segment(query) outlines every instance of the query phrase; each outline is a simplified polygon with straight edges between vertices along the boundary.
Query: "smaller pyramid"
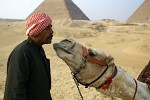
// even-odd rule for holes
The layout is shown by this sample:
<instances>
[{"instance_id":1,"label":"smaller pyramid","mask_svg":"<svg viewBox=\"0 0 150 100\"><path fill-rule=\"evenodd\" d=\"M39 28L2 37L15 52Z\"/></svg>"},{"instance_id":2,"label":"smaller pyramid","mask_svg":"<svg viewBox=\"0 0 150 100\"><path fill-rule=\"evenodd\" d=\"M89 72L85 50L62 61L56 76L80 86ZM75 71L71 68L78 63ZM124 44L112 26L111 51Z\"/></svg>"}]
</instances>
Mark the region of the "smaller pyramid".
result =
<instances>
[{"instance_id":1,"label":"smaller pyramid","mask_svg":"<svg viewBox=\"0 0 150 100\"><path fill-rule=\"evenodd\" d=\"M131 22L142 23L150 23L150 0L145 0L143 4L129 17L127 21L127 22Z\"/></svg>"}]
</instances>

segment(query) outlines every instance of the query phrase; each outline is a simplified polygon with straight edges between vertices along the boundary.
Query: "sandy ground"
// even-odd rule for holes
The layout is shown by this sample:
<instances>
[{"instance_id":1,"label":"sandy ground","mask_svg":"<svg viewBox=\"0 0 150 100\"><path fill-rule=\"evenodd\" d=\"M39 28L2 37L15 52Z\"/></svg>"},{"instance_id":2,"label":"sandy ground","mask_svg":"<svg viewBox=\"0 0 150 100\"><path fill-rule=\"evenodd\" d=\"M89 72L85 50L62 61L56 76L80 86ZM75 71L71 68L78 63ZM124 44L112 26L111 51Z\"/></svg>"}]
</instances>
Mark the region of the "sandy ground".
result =
<instances>
[{"instance_id":1,"label":"sandy ground","mask_svg":"<svg viewBox=\"0 0 150 100\"><path fill-rule=\"evenodd\" d=\"M91 48L95 48L103 50L107 55L112 55L115 59L115 63L125 69L127 73L131 75L132 77L137 78L139 74L148 62L150 59L150 24L136 24L122 23L120 22L107 20L103 21L74 21L69 20L65 21L54 21L53 26L54 33L53 43L58 42L65 38L72 38L78 41L87 47ZM57 57L55 52L53 49L52 44L48 45L44 45L45 50L48 58L50 58L51 62L52 85L51 93L54 100L81 100L80 96L71 75L68 67L62 60ZM25 34L25 21L21 22L0 22L0 100L3 100L3 95L5 83L6 75L6 67L7 59L10 53L14 47L22 41L27 38ZM80 87L84 100L121 100L117 98L111 98L104 95L98 92L93 88L86 88L80 85Z\"/></svg>"}]
</instances>

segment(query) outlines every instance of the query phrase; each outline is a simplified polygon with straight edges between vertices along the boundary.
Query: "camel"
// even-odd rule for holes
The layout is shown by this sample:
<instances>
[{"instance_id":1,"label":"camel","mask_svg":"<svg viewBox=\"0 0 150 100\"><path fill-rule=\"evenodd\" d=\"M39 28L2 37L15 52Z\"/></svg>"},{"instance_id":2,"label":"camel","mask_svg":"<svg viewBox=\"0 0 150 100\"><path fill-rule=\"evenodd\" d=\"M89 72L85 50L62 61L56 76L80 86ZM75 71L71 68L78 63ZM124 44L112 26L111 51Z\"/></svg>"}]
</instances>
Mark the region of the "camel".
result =
<instances>
[{"instance_id":1,"label":"camel","mask_svg":"<svg viewBox=\"0 0 150 100\"><path fill-rule=\"evenodd\" d=\"M115 97L122 98L122 100L150 100L150 92L146 83L141 82L133 78L125 72L125 70L119 66L115 64L114 59L112 56L108 56L102 51L98 49L89 49L84 46L78 42L72 39L64 39L58 43L54 43L53 45L54 49L56 52L57 56L63 60L69 67L72 73L73 73L73 77L81 84L86 86L87 87L93 87L98 91L105 95L112 97Z\"/></svg>"}]
</instances>

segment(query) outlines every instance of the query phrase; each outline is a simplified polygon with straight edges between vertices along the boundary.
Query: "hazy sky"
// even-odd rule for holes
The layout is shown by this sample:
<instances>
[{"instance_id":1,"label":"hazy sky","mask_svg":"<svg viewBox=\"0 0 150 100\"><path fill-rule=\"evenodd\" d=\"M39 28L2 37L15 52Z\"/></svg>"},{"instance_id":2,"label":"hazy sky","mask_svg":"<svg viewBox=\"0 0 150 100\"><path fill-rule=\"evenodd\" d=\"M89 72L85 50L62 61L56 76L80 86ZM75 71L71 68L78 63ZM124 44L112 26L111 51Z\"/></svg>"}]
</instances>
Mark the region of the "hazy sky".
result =
<instances>
[{"instance_id":1,"label":"hazy sky","mask_svg":"<svg viewBox=\"0 0 150 100\"><path fill-rule=\"evenodd\" d=\"M110 19L113 19L121 21L126 21L131 14L145 1L143 0L72 0L87 16L88 17L92 20ZM0 18L4 18L19 19L25 19L40 3L44 1L45 0L0 0Z\"/></svg>"},{"instance_id":2,"label":"hazy sky","mask_svg":"<svg viewBox=\"0 0 150 100\"><path fill-rule=\"evenodd\" d=\"M77 5L78 5L79 8L82 9L83 12L92 20L110 19L113 19L121 21L126 21L133 13L144 1L145 0L73 0L73 2Z\"/></svg>"},{"instance_id":3,"label":"hazy sky","mask_svg":"<svg viewBox=\"0 0 150 100\"><path fill-rule=\"evenodd\" d=\"M4 18L19 19L24 19L32 12L33 12L36 7L44 1L45 0L0 0L0 18Z\"/></svg>"}]
</instances>

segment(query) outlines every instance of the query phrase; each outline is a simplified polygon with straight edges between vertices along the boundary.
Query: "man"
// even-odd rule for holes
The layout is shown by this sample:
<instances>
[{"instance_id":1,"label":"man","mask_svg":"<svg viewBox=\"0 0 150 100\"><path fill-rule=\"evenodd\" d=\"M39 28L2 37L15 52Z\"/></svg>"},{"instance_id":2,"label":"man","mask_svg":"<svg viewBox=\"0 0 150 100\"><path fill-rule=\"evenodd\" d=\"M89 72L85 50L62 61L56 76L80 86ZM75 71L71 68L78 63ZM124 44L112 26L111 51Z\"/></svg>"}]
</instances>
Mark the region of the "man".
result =
<instances>
[{"instance_id":1,"label":"man","mask_svg":"<svg viewBox=\"0 0 150 100\"><path fill-rule=\"evenodd\" d=\"M8 59L7 66L7 76L4 95L4 100L51 100L50 90L51 88L50 66L49 59L46 58L45 53L42 47L42 45L46 44L50 44L53 36L52 24L51 26L52 21L51 18L44 13L38 13L34 14L27 20L26 25L26 34L28 37L28 39L19 44L11 53Z\"/></svg>"}]
</instances>

